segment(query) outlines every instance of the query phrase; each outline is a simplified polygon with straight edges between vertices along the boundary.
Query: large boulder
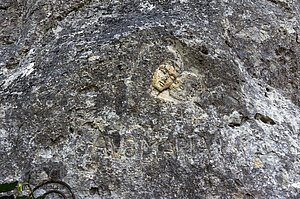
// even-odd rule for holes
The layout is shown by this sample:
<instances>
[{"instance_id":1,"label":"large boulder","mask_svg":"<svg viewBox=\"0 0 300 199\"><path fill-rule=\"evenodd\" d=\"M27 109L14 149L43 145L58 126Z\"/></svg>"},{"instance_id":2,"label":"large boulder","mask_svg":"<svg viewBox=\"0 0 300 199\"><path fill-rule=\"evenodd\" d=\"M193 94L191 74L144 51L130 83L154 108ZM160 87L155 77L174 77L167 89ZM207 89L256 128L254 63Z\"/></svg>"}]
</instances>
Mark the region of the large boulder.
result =
<instances>
[{"instance_id":1,"label":"large boulder","mask_svg":"<svg viewBox=\"0 0 300 199\"><path fill-rule=\"evenodd\" d=\"M47 179L62 180L70 185L77 198L277 198L300 198L300 95L299 91L300 79L300 22L300 2L289 0L236 1L186 0L78 0L40 1L2 0L0 4L0 153L0 183L16 180L30 183L34 186Z\"/></svg>"}]
</instances>

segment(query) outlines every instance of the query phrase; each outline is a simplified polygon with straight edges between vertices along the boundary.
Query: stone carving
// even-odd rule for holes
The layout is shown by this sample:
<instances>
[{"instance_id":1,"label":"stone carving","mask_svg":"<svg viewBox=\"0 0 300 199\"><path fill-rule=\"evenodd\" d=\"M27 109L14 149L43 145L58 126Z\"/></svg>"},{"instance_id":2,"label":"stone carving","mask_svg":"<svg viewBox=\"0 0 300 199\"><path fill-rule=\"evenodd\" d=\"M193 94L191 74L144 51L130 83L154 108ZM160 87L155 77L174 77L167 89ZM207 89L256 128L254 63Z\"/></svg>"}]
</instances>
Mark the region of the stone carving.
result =
<instances>
[{"instance_id":1,"label":"stone carving","mask_svg":"<svg viewBox=\"0 0 300 199\"><path fill-rule=\"evenodd\" d=\"M159 68L156 69L153 80L153 88L154 86L157 90L161 92L173 86L174 80L176 80L178 73L176 70L176 68L175 63L171 61L167 61L167 62L162 64Z\"/></svg>"},{"instance_id":2,"label":"stone carving","mask_svg":"<svg viewBox=\"0 0 300 199\"><path fill-rule=\"evenodd\" d=\"M179 133L177 137L173 140L171 140L167 137L154 138L150 139L144 139L139 137L135 135L125 135L120 138L120 146L116 146L116 144L113 139L109 136L105 135L101 135L96 139L96 143L92 149L93 157L92 155L92 160L96 162L100 162L104 159L138 159L142 162L153 161L160 158L165 157L170 155L177 158L186 158L192 160L197 158L203 151L207 150L207 146L204 138L196 134L191 134L190 137L185 137L183 133Z\"/></svg>"},{"instance_id":3,"label":"stone carving","mask_svg":"<svg viewBox=\"0 0 300 199\"><path fill-rule=\"evenodd\" d=\"M164 100L169 101L177 102L190 100L193 96L193 91L189 88L191 81L196 83L201 84L199 80L202 79L197 74L190 72L185 71L181 72L181 64L175 61L171 60L165 61L157 68L153 77L152 90L152 94Z\"/></svg>"}]
</instances>

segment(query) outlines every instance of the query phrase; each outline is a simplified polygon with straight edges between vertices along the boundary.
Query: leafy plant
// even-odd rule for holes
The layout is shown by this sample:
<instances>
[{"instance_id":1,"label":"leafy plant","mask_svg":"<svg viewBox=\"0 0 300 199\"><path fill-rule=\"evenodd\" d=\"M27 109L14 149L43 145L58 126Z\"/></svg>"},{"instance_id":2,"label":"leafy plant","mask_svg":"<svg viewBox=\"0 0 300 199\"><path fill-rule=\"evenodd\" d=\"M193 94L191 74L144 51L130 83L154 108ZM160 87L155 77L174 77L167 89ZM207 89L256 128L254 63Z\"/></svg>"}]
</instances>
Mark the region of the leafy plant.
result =
<instances>
[{"instance_id":1,"label":"leafy plant","mask_svg":"<svg viewBox=\"0 0 300 199\"><path fill-rule=\"evenodd\" d=\"M14 181L16 182L0 184L0 193L5 193L13 191L15 192L10 195L2 196L0 196L0 199L34 199L33 195L32 196L32 191L29 183L22 183L24 184L17 182L19 181ZM22 195L24 190L28 190L29 191L28 196L16 196L14 195L18 193L21 195ZM43 195L36 198L35 199L45 199L46 195Z\"/></svg>"},{"instance_id":2,"label":"leafy plant","mask_svg":"<svg viewBox=\"0 0 300 199\"><path fill-rule=\"evenodd\" d=\"M7 192L14 190L18 184L18 181L10 183L8 183L0 184L0 193Z\"/></svg>"}]
</instances>

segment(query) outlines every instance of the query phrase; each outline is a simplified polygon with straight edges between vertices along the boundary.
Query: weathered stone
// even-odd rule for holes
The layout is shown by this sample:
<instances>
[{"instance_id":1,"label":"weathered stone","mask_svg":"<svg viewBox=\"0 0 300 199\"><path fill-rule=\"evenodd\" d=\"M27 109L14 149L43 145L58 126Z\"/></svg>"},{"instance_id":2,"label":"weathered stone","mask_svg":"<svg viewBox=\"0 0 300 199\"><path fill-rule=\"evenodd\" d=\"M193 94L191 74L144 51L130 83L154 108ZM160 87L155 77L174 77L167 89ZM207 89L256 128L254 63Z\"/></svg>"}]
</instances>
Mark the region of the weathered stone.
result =
<instances>
[{"instance_id":1,"label":"weathered stone","mask_svg":"<svg viewBox=\"0 0 300 199\"><path fill-rule=\"evenodd\" d=\"M299 2L288 0L239 1L155 0L94 0L30 1L6 0L0 3L0 86L0 175L0 183L18 180L36 185L46 179L63 180L71 186L77 198L296 198L300 198L300 142L300 97L299 88L300 82L299 57L300 53Z\"/></svg>"}]
</instances>

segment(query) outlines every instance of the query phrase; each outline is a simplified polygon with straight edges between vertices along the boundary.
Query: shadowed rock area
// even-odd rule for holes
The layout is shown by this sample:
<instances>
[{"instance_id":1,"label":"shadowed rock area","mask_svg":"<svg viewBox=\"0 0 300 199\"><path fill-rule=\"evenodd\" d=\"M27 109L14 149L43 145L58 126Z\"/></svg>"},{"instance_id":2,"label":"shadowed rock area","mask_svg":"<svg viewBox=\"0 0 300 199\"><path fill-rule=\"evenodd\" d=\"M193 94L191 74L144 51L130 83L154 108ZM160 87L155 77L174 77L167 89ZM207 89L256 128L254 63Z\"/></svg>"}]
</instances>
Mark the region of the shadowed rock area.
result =
<instances>
[{"instance_id":1,"label":"shadowed rock area","mask_svg":"<svg viewBox=\"0 0 300 199\"><path fill-rule=\"evenodd\" d=\"M27 182L34 186L45 180L51 179L64 181L70 185L77 199L102 198L231 198L235 199L300 198L300 46L300 2L291 0L232 1L205 0L48 0L1 0L0 8L0 183L17 180Z\"/></svg>"}]
</instances>

